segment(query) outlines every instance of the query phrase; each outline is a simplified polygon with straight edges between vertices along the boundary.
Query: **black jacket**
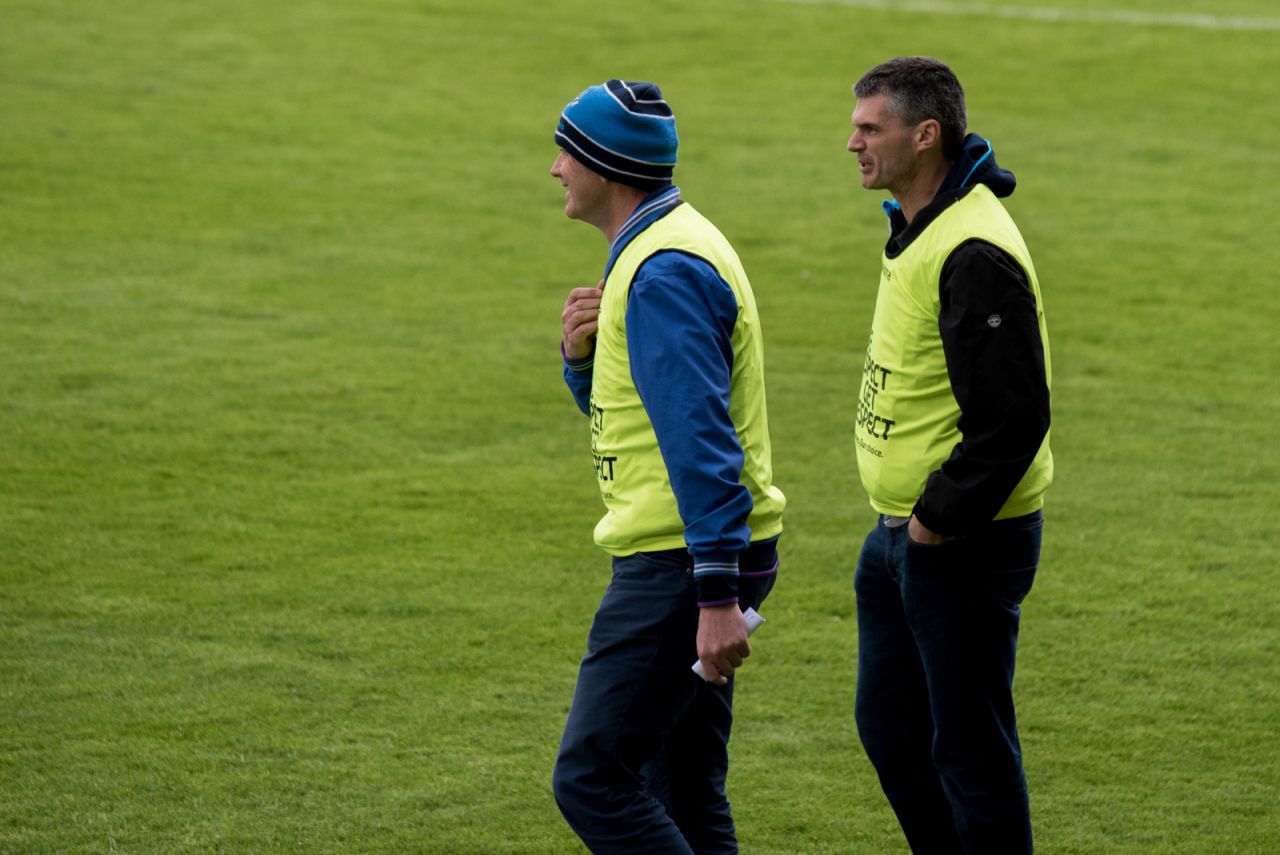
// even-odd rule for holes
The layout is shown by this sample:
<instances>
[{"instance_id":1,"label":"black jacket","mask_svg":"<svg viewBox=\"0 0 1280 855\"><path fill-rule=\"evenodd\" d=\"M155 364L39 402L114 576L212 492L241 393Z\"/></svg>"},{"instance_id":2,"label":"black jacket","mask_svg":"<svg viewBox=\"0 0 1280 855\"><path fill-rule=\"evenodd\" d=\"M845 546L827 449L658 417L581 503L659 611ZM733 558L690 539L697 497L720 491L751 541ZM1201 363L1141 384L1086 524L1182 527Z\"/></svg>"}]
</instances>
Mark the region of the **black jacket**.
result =
<instances>
[{"instance_id":1,"label":"black jacket","mask_svg":"<svg viewBox=\"0 0 1280 855\"><path fill-rule=\"evenodd\" d=\"M941 307L938 323L952 390L961 412L959 427L962 437L947 461L930 475L913 511L924 527L943 535L960 536L993 519L1026 472L1040 448L1050 424L1050 397L1034 296L1022 266L1004 250L976 238L959 245L943 264L939 283ZM885 253L895 258L943 212L978 184L986 184L997 197L1008 197L1017 185L1013 174L997 165L989 142L973 133L966 137L962 154L952 167L934 199L908 225L896 204L887 203L891 232ZM990 335L994 323L1002 334Z\"/></svg>"}]
</instances>

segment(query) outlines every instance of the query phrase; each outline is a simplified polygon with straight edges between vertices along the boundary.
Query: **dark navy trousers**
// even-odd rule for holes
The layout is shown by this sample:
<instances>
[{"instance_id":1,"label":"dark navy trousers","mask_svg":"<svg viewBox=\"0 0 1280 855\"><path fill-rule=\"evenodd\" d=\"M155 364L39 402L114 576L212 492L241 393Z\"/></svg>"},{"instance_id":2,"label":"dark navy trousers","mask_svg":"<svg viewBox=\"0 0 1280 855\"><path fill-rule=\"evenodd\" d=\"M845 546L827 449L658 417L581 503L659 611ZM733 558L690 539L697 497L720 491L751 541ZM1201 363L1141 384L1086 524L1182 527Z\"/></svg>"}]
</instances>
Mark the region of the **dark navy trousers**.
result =
<instances>
[{"instance_id":1,"label":"dark navy trousers","mask_svg":"<svg viewBox=\"0 0 1280 855\"><path fill-rule=\"evenodd\" d=\"M906 525L891 527L882 517L863 545L855 575L858 627L858 672L855 716L861 740L914 854L955 853L1006 855L1032 852L1030 814L1012 693L1021 604L1032 586L1039 559L1043 518L1036 514L995 522L970 535L941 545L921 545L909 539Z\"/></svg>"},{"instance_id":2,"label":"dark navy trousers","mask_svg":"<svg viewBox=\"0 0 1280 855\"><path fill-rule=\"evenodd\" d=\"M738 847L725 786L728 763L727 748L732 721L733 678L722 688L703 681L690 670L696 658L696 634L699 615L690 556L682 549L613 558L613 576L594 619L553 775L553 793L566 820L593 853L737 853ZM773 559L740 567L739 606L759 608L776 579L776 550Z\"/></svg>"}]
</instances>

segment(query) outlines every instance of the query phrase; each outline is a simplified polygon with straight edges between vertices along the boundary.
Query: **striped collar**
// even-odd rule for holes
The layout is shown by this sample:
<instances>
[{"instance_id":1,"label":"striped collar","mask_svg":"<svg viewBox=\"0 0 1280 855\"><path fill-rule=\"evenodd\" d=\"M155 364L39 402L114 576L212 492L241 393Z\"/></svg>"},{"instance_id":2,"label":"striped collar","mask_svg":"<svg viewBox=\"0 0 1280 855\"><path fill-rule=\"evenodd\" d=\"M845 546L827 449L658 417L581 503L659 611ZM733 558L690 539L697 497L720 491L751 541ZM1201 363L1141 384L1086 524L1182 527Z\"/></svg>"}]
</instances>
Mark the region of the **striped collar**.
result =
<instances>
[{"instance_id":1,"label":"striped collar","mask_svg":"<svg viewBox=\"0 0 1280 855\"><path fill-rule=\"evenodd\" d=\"M682 204L679 187L675 185L670 185L653 192L644 199L622 225L610 246L610 251L604 274L606 279L620 254L633 239L655 222Z\"/></svg>"}]
</instances>

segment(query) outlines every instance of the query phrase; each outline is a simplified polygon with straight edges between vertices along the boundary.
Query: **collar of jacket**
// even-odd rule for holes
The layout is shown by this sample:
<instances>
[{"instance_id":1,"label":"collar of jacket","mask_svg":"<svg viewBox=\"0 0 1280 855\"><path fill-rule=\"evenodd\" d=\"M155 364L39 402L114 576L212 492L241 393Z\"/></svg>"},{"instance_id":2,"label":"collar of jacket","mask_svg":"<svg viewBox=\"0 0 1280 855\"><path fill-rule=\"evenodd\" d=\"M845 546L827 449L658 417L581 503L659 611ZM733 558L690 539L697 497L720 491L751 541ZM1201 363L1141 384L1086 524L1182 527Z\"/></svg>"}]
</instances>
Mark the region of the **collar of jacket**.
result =
<instances>
[{"instance_id":1,"label":"collar of jacket","mask_svg":"<svg viewBox=\"0 0 1280 855\"><path fill-rule=\"evenodd\" d=\"M1013 194L1017 180L1012 172L999 166L996 162L992 145L988 140L972 132L965 137L960 155L952 164L933 200L919 212L911 222L907 223L897 202L891 199L883 203L883 208L889 219L890 235L885 250L887 256L893 258L900 254L943 212L979 184L986 184L999 199Z\"/></svg>"},{"instance_id":2,"label":"collar of jacket","mask_svg":"<svg viewBox=\"0 0 1280 855\"><path fill-rule=\"evenodd\" d=\"M679 187L673 184L655 191L647 196L642 201L622 225L610 246L610 251L604 273L606 280L620 254L633 239L651 225L679 206L682 202Z\"/></svg>"}]
</instances>

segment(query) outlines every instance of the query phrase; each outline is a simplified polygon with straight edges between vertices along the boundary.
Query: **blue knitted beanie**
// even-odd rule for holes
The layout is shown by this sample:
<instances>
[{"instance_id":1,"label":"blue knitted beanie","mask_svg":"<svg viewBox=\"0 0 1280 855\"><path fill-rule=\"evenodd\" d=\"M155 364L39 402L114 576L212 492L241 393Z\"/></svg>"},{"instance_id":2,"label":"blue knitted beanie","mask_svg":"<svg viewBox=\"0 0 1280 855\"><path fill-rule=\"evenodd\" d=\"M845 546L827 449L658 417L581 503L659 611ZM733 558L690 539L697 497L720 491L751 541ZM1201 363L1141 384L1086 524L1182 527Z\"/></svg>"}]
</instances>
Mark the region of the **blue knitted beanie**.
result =
<instances>
[{"instance_id":1,"label":"blue knitted beanie","mask_svg":"<svg viewBox=\"0 0 1280 855\"><path fill-rule=\"evenodd\" d=\"M651 190L670 184L677 159L678 140L674 116L656 84L613 79L585 90L564 108L554 136L556 143L585 166L608 179L645 190Z\"/></svg>"}]
</instances>

